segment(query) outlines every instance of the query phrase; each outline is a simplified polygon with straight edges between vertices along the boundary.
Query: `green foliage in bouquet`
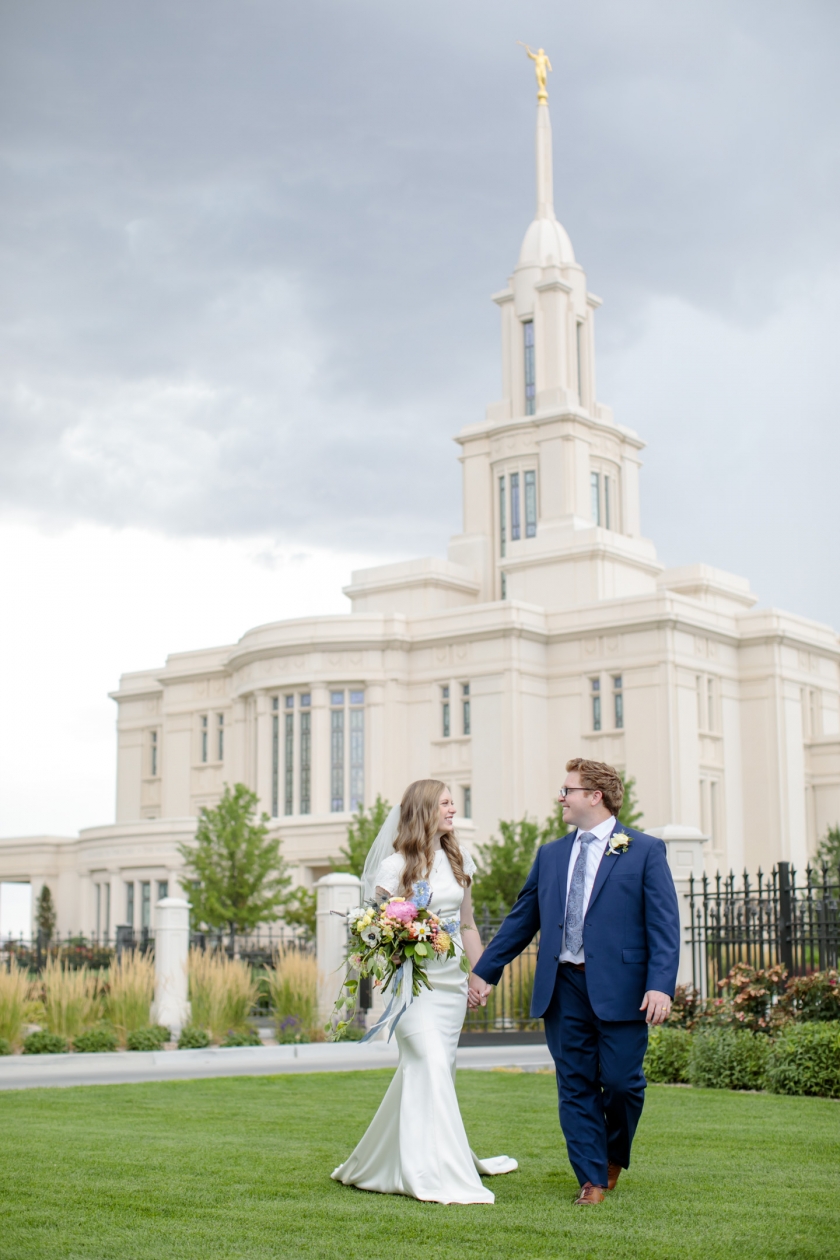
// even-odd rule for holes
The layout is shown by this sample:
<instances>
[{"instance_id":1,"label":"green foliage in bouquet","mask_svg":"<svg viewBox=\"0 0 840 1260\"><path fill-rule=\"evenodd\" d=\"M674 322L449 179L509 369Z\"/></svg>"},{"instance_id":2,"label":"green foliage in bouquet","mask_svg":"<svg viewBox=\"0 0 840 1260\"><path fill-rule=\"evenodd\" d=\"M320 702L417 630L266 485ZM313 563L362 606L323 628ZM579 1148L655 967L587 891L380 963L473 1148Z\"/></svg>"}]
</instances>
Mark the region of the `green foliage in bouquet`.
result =
<instances>
[{"instance_id":1,"label":"green foliage in bouquet","mask_svg":"<svg viewBox=\"0 0 840 1260\"><path fill-rule=\"evenodd\" d=\"M72 1044L75 1051L82 1053L99 1053L116 1051L118 1043L118 1036L109 1029L100 1027L87 1030L75 1037Z\"/></svg>"},{"instance_id":2,"label":"green foliage in bouquet","mask_svg":"<svg viewBox=\"0 0 840 1260\"><path fill-rule=\"evenodd\" d=\"M770 1091L779 1094L813 1095L830 1098L840 1098L840 1021L793 1024L782 1030L772 1044L767 1069L767 1084Z\"/></svg>"},{"instance_id":3,"label":"green foliage in bouquet","mask_svg":"<svg viewBox=\"0 0 840 1260\"><path fill-rule=\"evenodd\" d=\"M43 1030L31 1033L23 1040L23 1054L51 1054L66 1053L68 1049L67 1039L63 1035Z\"/></svg>"},{"instance_id":4,"label":"green foliage in bouquet","mask_svg":"<svg viewBox=\"0 0 840 1260\"><path fill-rule=\"evenodd\" d=\"M187 1025L182 1030L177 1043L179 1049L188 1049L205 1048L211 1045L211 1037L205 1029L191 1025Z\"/></svg>"},{"instance_id":5,"label":"green foliage in bouquet","mask_svg":"<svg viewBox=\"0 0 840 1260\"><path fill-rule=\"evenodd\" d=\"M672 1084L688 1082L688 1067L693 1035L686 1028L662 1026L651 1029L643 1069L649 1083Z\"/></svg>"}]
</instances>

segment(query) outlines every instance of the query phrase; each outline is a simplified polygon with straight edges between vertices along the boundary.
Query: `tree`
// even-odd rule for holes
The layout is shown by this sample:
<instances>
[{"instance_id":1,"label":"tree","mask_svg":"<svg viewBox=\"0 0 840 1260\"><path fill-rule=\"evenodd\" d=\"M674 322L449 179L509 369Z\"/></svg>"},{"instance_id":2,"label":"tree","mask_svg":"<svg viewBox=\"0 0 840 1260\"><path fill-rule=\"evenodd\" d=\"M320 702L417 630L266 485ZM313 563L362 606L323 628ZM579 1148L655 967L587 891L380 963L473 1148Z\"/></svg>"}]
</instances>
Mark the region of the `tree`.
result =
<instances>
[{"instance_id":1,"label":"tree","mask_svg":"<svg viewBox=\"0 0 840 1260\"><path fill-rule=\"evenodd\" d=\"M825 863L836 869L840 866L840 824L828 829L818 848L815 861L819 864Z\"/></svg>"},{"instance_id":2,"label":"tree","mask_svg":"<svg viewBox=\"0 0 840 1260\"><path fill-rule=\"evenodd\" d=\"M301 927L310 939L315 937L317 928L316 914L317 902L317 893L300 885L288 894L283 911L283 919L287 925Z\"/></svg>"},{"instance_id":3,"label":"tree","mask_svg":"<svg viewBox=\"0 0 840 1260\"><path fill-rule=\"evenodd\" d=\"M212 928L228 928L231 939L231 952L235 951L235 933L249 931L260 923L276 920L288 896L287 889L292 880L280 852L280 839L268 837L268 815L264 813L255 821L258 796L240 782L232 789L226 784L219 804L213 809L201 808L194 844L180 844L179 850L194 883L187 888L192 905L194 921Z\"/></svg>"},{"instance_id":4,"label":"tree","mask_svg":"<svg viewBox=\"0 0 840 1260\"><path fill-rule=\"evenodd\" d=\"M38 930L45 941L49 942L55 929L56 923L56 912L50 889L45 883L41 888L36 901L36 922Z\"/></svg>"},{"instance_id":5,"label":"tree","mask_svg":"<svg viewBox=\"0 0 840 1260\"><path fill-rule=\"evenodd\" d=\"M627 778L623 773L621 777L624 788L624 795L621 807L617 816L618 823L625 827L635 828L643 819L643 813L638 807L639 803L636 797L635 791L636 781L634 777Z\"/></svg>"},{"instance_id":6,"label":"tree","mask_svg":"<svg viewBox=\"0 0 840 1260\"><path fill-rule=\"evenodd\" d=\"M362 876L366 858L375 838L382 827L391 809L389 802L377 794L375 803L366 811L361 805L348 828L347 837L347 847L340 848L340 860L330 859L333 871L350 873L358 877Z\"/></svg>"}]
</instances>

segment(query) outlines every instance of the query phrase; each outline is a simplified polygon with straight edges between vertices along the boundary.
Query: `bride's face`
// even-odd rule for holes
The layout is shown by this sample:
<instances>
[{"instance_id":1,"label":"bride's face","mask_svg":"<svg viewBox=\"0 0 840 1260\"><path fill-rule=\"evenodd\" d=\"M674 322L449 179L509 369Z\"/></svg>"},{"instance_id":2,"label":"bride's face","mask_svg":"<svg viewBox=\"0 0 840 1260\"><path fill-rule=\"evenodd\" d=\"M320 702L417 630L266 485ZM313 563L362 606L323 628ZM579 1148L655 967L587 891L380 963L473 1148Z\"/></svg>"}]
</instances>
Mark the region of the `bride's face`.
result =
<instances>
[{"instance_id":1,"label":"bride's face","mask_svg":"<svg viewBox=\"0 0 840 1260\"><path fill-rule=\"evenodd\" d=\"M454 829L454 819L456 811L450 792L446 789L441 796L439 802L439 810L438 833L451 833Z\"/></svg>"}]
</instances>

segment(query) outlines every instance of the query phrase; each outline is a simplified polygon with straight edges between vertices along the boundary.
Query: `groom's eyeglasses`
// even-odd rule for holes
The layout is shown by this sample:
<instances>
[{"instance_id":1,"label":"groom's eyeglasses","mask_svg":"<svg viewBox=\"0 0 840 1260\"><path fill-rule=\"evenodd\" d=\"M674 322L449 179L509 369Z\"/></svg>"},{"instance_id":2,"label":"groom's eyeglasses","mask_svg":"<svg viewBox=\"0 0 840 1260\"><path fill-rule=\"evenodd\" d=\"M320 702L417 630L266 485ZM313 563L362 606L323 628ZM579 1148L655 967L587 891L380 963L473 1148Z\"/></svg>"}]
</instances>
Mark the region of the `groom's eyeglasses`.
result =
<instances>
[{"instance_id":1,"label":"groom's eyeglasses","mask_svg":"<svg viewBox=\"0 0 840 1260\"><path fill-rule=\"evenodd\" d=\"M590 792L594 790L583 787L560 787L558 795L560 800L564 800L569 792L578 791Z\"/></svg>"}]
</instances>

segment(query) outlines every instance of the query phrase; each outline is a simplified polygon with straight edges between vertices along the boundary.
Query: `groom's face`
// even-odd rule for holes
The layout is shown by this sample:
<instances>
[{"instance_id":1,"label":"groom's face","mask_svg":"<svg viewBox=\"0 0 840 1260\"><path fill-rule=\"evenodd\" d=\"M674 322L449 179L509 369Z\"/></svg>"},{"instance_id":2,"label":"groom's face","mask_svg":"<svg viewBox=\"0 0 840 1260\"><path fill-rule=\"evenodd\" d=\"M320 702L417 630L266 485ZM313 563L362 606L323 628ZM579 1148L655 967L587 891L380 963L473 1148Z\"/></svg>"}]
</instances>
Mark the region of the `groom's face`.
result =
<instances>
[{"instance_id":1,"label":"groom's face","mask_svg":"<svg viewBox=\"0 0 840 1260\"><path fill-rule=\"evenodd\" d=\"M579 772L568 772L563 787L568 791L562 803L564 822L569 825L585 829L591 824L593 812L601 801L601 793L582 789Z\"/></svg>"}]
</instances>

